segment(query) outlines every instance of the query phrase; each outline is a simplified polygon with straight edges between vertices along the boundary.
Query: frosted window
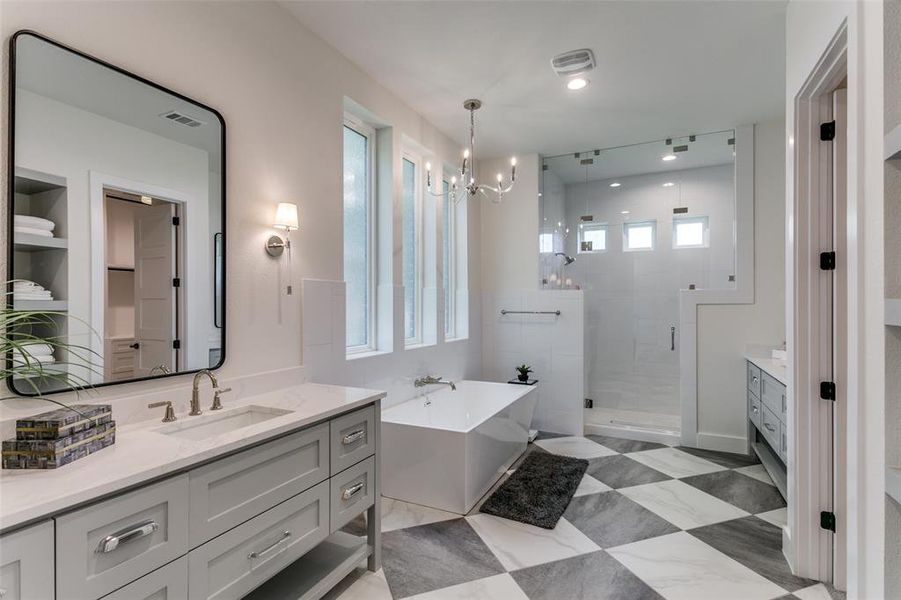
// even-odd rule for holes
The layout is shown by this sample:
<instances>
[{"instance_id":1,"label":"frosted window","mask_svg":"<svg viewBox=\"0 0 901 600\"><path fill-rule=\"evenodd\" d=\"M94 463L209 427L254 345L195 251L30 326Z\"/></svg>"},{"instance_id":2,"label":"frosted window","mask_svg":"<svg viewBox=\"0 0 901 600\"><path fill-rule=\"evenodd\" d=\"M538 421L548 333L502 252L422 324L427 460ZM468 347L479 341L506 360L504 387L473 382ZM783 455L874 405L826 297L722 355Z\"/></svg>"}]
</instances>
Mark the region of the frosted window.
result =
<instances>
[{"instance_id":1,"label":"frosted window","mask_svg":"<svg viewBox=\"0 0 901 600\"><path fill-rule=\"evenodd\" d=\"M607 249L607 229L606 225L596 224L582 224L580 228L579 251L581 253L601 252Z\"/></svg>"},{"instance_id":2,"label":"frosted window","mask_svg":"<svg viewBox=\"0 0 901 600\"><path fill-rule=\"evenodd\" d=\"M642 223L626 223L624 226L624 251L654 250L655 226L655 222L644 222Z\"/></svg>"},{"instance_id":3,"label":"frosted window","mask_svg":"<svg viewBox=\"0 0 901 600\"><path fill-rule=\"evenodd\" d=\"M539 251L542 253L550 253L554 252L554 238L553 233L541 233L539 236Z\"/></svg>"},{"instance_id":4,"label":"frosted window","mask_svg":"<svg viewBox=\"0 0 901 600\"><path fill-rule=\"evenodd\" d=\"M419 293L418 260L418 234L417 230L418 216L416 181L416 164L405 158L403 162L403 207L402 240L403 279L405 306L405 337L408 341L418 339L418 317Z\"/></svg>"},{"instance_id":5,"label":"frosted window","mask_svg":"<svg viewBox=\"0 0 901 600\"><path fill-rule=\"evenodd\" d=\"M344 274L346 285L346 344L349 349L370 348L372 300L372 259L370 255L371 239L371 216L369 138L345 125L343 144L344 151L343 168L344 238Z\"/></svg>"},{"instance_id":6,"label":"frosted window","mask_svg":"<svg viewBox=\"0 0 901 600\"><path fill-rule=\"evenodd\" d=\"M675 248L708 247L708 224L706 216L698 218L684 219L678 219L674 221L674 242L673 244Z\"/></svg>"},{"instance_id":7,"label":"frosted window","mask_svg":"<svg viewBox=\"0 0 901 600\"><path fill-rule=\"evenodd\" d=\"M453 204L450 200L450 187L448 181L443 181L443 199L443 269L444 309L445 337L450 339L454 335L454 287L455 279L452 272L454 268L453 262L454 254L454 223Z\"/></svg>"}]
</instances>

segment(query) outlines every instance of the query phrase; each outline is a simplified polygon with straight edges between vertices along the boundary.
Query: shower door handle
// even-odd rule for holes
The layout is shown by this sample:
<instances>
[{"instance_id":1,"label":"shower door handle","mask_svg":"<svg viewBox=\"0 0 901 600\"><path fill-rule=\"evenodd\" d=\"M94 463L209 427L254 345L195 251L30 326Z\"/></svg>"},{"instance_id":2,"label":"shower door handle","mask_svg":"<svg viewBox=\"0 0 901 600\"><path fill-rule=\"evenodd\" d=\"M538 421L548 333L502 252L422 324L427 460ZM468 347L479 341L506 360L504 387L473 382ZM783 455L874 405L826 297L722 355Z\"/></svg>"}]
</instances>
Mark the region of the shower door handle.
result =
<instances>
[{"instance_id":1,"label":"shower door handle","mask_svg":"<svg viewBox=\"0 0 901 600\"><path fill-rule=\"evenodd\" d=\"M675 351L675 330L676 330L675 326L671 326L671 351Z\"/></svg>"}]
</instances>

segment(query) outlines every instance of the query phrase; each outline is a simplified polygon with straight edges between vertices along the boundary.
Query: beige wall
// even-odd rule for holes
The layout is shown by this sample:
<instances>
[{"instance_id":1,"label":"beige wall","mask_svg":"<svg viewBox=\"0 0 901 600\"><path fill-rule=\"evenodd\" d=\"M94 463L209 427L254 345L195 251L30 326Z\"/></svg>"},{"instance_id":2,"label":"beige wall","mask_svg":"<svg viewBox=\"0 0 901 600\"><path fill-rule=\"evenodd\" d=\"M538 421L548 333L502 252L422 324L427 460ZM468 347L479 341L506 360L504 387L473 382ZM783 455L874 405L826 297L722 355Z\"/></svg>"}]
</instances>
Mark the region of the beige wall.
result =
<instances>
[{"instance_id":1,"label":"beige wall","mask_svg":"<svg viewBox=\"0 0 901 600\"><path fill-rule=\"evenodd\" d=\"M744 438L747 433L746 423L745 366L743 355L748 344L779 346L785 339L784 216L784 123L780 120L759 124L755 129L755 269L755 292L754 305L699 305L698 310L698 433Z\"/></svg>"}]
</instances>

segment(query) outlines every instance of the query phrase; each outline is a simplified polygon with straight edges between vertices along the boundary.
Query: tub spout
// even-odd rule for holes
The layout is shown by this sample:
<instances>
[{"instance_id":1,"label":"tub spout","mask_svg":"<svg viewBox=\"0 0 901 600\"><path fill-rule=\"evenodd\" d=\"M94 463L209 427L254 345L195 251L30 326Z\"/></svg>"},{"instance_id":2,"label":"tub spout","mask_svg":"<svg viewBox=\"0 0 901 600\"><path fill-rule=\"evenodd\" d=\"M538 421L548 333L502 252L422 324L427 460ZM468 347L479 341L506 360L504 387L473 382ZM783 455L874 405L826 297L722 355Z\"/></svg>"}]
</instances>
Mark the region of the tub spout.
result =
<instances>
[{"instance_id":1,"label":"tub spout","mask_svg":"<svg viewBox=\"0 0 901 600\"><path fill-rule=\"evenodd\" d=\"M414 387L420 388L429 385L444 385L449 386L451 390L456 391L456 386L453 381L445 380L440 377L428 376L419 378L414 381Z\"/></svg>"}]
</instances>

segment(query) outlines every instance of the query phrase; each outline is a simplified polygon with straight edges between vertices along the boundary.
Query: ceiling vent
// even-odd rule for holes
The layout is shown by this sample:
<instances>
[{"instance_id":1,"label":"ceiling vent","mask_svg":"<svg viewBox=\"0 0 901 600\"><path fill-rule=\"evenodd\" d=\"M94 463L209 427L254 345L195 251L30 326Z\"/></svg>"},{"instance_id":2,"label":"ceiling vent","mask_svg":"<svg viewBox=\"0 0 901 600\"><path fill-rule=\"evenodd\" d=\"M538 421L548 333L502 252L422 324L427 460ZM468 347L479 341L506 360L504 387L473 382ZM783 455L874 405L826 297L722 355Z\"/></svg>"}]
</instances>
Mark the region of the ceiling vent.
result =
<instances>
[{"instance_id":1,"label":"ceiling vent","mask_svg":"<svg viewBox=\"0 0 901 600\"><path fill-rule=\"evenodd\" d=\"M182 125L194 128L204 125L205 123L203 122L176 111L170 111L159 115L163 118Z\"/></svg>"},{"instance_id":2,"label":"ceiling vent","mask_svg":"<svg viewBox=\"0 0 901 600\"><path fill-rule=\"evenodd\" d=\"M551 61L552 67L557 74L562 77L569 77L578 74L583 74L593 69L596 64L593 52L589 49L581 49L563 53L556 56Z\"/></svg>"}]
</instances>

